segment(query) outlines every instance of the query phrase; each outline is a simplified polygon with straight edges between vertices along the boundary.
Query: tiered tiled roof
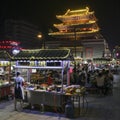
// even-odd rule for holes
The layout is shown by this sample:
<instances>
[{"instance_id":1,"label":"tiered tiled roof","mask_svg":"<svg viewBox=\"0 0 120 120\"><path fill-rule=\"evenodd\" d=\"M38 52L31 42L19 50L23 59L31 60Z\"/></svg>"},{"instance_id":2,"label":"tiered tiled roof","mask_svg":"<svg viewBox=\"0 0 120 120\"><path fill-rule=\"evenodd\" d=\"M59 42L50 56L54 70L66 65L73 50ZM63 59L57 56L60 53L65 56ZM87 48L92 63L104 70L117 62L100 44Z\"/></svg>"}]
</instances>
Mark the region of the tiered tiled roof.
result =
<instances>
[{"instance_id":1,"label":"tiered tiled roof","mask_svg":"<svg viewBox=\"0 0 120 120\"><path fill-rule=\"evenodd\" d=\"M63 50L59 49L42 49L38 50L25 50L19 51L21 52L17 54L17 55L12 58L12 60L68 60L73 59L73 58L71 54L69 49L61 49Z\"/></svg>"},{"instance_id":2,"label":"tiered tiled roof","mask_svg":"<svg viewBox=\"0 0 120 120\"><path fill-rule=\"evenodd\" d=\"M74 39L75 33L77 34L77 38L93 36L95 36L99 31L100 30L96 22L97 20L94 14L94 11L90 12L88 7L84 8L86 9L73 10L69 10L71 9L67 10L67 12L63 15L56 15L57 19L61 20L62 23L56 24L54 24L54 28L55 26L58 30L59 31L50 33L48 34L52 36L66 38L66 36L71 39Z\"/></svg>"}]
</instances>

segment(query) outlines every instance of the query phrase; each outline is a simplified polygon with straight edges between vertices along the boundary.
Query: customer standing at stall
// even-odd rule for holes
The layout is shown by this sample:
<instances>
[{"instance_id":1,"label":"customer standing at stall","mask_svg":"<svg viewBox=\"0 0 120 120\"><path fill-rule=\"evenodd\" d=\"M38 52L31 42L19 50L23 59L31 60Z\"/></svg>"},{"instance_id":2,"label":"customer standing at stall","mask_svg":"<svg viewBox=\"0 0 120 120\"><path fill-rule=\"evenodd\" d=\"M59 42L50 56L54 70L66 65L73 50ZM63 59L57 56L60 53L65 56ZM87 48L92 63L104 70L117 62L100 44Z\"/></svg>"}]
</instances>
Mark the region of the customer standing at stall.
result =
<instances>
[{"instance_id":1,"label":"customer standing at stall","mask_svg":"<svg viewBox=\"0 0 120 120\"><path fill-rule=\"evenodd\" d=\"M16 106L17 108L17 102L21 102L20 103L22 109L22 106L24 98L24 90L23 92L24 79L20 74L20 72L17 72L16 74L15 83L14 96L14 104L15 110L17 110Z\"/></svg>"},{"instance_id":2,"label":"customer standing at stall","mask_svg":"<svg viewBox=\"0 0 120 120\"><path fill-rule=\"evenodd\" d=\"M47 83L48 85L52 85L53 83L52 73L50 73L48 74Z\"/></svg>"},{"instance_id":3,"label":"customer standing at stall","mask_svg":"<svg viewBox=\"0 0 120 120\"><path fill-rule=\"evenodd\" d=\"M103 72L99 72L99 73L96 78L96 84L98 89L99 95L104 95L105 93L104 87L105 81L105 73Z\"/></svg>"}]
</instances>

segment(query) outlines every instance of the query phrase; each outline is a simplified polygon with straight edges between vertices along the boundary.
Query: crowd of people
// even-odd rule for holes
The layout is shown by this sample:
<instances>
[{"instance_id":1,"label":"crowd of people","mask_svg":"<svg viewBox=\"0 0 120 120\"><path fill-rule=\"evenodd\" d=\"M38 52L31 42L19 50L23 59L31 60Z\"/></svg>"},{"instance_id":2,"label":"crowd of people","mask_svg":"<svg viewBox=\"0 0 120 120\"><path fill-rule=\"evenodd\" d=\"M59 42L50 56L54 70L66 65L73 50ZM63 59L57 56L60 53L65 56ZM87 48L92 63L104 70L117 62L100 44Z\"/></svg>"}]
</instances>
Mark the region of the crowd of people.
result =
<instances>
[{"instance_id":1,"label":"crowd of people","mask_svg":"<svg viewBox=\"0 0 120 120\"><path fill-rule=\"evenodd\" d=\"M70 78L71 84L75 84L87 87L88 86L92 88L96 88L97 91L95 91L100 93L98 94L101 94L106 95L110 93L108 92L112 92L113 80L113 75L111 71L108 67L105 67L101 69L95 69L95 66L92 64L83 64L80 66L79 64L77 65L73 68L73 72L71 73Z\"/></svg>"}]
</instances>

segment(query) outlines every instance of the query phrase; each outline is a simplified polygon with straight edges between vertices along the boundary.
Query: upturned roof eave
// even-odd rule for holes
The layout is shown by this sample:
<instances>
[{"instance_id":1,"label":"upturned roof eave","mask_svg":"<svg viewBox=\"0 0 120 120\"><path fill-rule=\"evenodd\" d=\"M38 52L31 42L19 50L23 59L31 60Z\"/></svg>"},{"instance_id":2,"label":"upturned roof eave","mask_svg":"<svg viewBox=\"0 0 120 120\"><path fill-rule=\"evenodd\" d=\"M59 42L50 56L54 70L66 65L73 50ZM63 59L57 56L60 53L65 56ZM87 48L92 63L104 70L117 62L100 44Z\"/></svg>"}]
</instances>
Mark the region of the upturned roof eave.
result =
<instances>
[{"instance_id":1,"label":"upturned roof eave","mask_svg":"<svg viewBox=\"0 0 120 120\"><path fill-rule=\"evenodd\" d=\"M22 50L23 54L18 54L18 55L13 57L12 59L13 61L16 60L69 60L70 50L69 49L63 50L62 51L57 49L58 51L57 50L58 54L56 53L56 49L52 49L48 50L49 49L43 49L45 50L41 50L40 49L39 54L32 54L32 56L30 57L26 57L24 54L24 50L23 52ZM60 52L65 52L63 54Z\"/></svg>"},{"instance_id":2,"label":"upturned roof eave","mask_svg":"<svg viewBox=\"0 0 120 120\"><path fill-rule=\"evenodd\" d=\"M47 34L49 35L53 36L51 35L55 36L60 35L60 36L65 35L75 35L75 34L74 30L73 32L54 32ZM76 31L76 33L77 35L82 34L89 34L99 32L99 29L92 31L81 31L83 32Z\"/></svg>"}]
</instances>

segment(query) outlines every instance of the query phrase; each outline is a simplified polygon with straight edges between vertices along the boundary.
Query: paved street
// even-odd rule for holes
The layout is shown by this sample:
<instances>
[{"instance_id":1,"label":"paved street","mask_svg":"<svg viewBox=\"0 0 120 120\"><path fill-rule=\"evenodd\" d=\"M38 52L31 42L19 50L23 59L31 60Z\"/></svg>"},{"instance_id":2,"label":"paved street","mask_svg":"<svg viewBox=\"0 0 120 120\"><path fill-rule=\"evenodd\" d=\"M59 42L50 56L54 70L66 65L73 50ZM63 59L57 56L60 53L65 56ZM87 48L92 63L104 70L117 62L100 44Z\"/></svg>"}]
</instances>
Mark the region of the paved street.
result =
<instances>
[{"instance_id":1,"label":"paved street","mask_svg":"<svg viewBox=\"0 0 120 120\"><path fill-rule=\"evenodd\" d=\"M86 113L82 115L78 118L75 118L75 120L120 120L120 76L116 75L114 75L114 82L113 95L109 95L104 97L101 97L97 95L89 95L89 93L87 99L88 101L88 108ZM40 113L41 112L37 110L23 109L22 111L19 109L17 110L19 111L14 111L14 107L13 100L9 100L11 101L1 101L0 104L0 120L48 120L46 119L51 120L69 120L69 118L66 118L65 115L57 113L48 112ZM19 106L17 107L19 108Z\"/></svg>"}]
</instances>

